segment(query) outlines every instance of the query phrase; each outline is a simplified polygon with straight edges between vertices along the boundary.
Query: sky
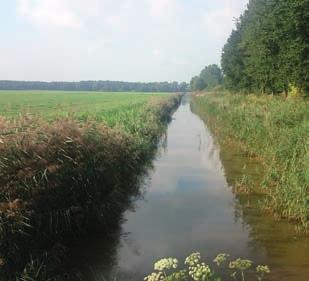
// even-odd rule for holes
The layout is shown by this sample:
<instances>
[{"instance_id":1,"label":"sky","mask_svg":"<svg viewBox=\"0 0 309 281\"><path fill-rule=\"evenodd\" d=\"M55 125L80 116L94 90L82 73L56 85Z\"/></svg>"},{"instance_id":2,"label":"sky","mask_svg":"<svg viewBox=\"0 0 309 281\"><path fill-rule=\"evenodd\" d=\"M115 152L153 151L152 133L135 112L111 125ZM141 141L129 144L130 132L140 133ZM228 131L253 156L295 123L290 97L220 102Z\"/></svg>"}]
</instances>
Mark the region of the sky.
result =
<instances>
[{"instance_id":1,"label":"sky","mask_svg":"<svg viewBox=\"0 0 309 281\"><path fill-rule=\"evenodd\" d=\"M0 0L0 80L70 81L89 80L156 81L189 81L191 77L198 74L205 65L220 62L221 50L234 26L234 20L244 11L248 0Z\"/></svg>"}]
</instances>

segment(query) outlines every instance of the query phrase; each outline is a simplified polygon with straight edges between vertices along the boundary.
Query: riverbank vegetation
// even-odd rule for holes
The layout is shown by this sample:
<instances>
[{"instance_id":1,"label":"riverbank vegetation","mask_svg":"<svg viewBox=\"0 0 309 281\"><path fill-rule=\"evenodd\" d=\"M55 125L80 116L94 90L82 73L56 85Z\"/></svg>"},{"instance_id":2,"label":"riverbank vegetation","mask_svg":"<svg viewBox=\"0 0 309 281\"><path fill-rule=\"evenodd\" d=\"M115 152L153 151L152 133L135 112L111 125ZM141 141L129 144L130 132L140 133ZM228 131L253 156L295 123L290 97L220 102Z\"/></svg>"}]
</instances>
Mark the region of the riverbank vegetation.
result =
<instances>
[{"instance_id":1,"label":"riverbank vegetation","mask_svg":"<svg viewBox=\"0 0 309 281\"><path fill-rule=\"evenodd\" d=\"M293 99L285 99L281 97L231 94L207 93L195 97L193 101L193 108L206 122L213 132L218 136L219 142L236 141L247 152L249 156L257 158L263 166L264 173L260 183L266 196L264 207L281 217L297 222L308 233L309 220L309 149L308 145L309 133L309 106L308 101Z\"/></svg>"},{"instance_id":2,"label":"riverbank vegetation","mask_svg":"<svg viewBox=\"0 0 309 281\"><path fill-rule=\"evenodd\" d=\"M250 0L243 14L236 20L236 25L222 51L221 64L223 80L217 79L217 83L209 83L210 79L201 73L198 79L191 79L191 90L196 91L206 90L214 93L203 93L196 96L193 102L193 106L198 114L203 117L219 138L219 142L233 140L249 154L259 160L264 166L265 174L261 174L261 183L267 196L265 207L272 211L277 215L297 222L308 233L309 207L309 166L308 146L309 106L307 98L309 93L308 71L309 67L309 35L308 24L309 16L308 1L302 0L278 1ZM234 190L249 192L250 188L246 173L243 180ZM218 78L221 71L216 71Z\"/></svg>"},{"instance_id":3,"label":"riverbank vegetation","mask_svg":"<svg viewBox=\"0 0 309 281\"><path fill-rule=\"evenodd\" d=\"M108 234L108 229L119 222L119 218L126 207L131 196L138 194L138 182L146 167L153 156L159 139L172 113L180 102L180 95L149 95L133 94L123 102L123 95L102 93L101 100L98 95L85 94L61 96L66 102L59 104L60 110L53 111L53 106L57 107L57 103L41 103L31 98L31 108L35 109L23 115L16 115L14 109L17 105L10 107L0 119L0 186L1 190L0 207L0 260L1 280L10 280L18 275L21 280L47 280L61 274L61 266L65 260L63 256L68 244L97 231ZM57 93L46 93L44 98L52 100ZM63 110L66 105L78 104L69 108L68 111ZM26 93L19 93L21 101ZM110 103L105 102L109 99Z\"/></svg>"}]
</instances>

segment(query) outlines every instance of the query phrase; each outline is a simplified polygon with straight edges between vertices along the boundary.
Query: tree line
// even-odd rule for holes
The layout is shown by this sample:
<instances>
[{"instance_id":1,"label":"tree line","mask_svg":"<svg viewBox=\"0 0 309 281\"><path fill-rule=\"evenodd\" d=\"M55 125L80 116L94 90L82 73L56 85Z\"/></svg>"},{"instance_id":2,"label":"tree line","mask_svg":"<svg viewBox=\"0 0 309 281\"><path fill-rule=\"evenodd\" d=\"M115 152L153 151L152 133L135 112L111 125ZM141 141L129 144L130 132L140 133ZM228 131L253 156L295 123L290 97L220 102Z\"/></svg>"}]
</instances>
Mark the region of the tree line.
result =
<instances>
[{"instance_id":1,"label":"tree line","mask_svg":"<svg viewBox=\"0 0 309 281\"><path fill-rule=\"evenodd\" d=\"M285 93L287 95L289 91L306 94L309 92L309 0L250 0L245 11L236 21L236 27L232 32L223 48L221 60L221 65L223 76L224 86L231 91L244 92L264 93L269 94ZM197 90L209 87L202 74L193 78L190 84L192 90Z\"/></svg>"},{"instance_id":2,"label":"tree line","mask_svg":"<svg viewBox=\"0 0 309 281\"><path fill-rule=\"evenodd\" d=\"M236 28L231 34L223 49L221 64L225 77L226 86L233 90L250 92L275 93L288 92L291 88L295 87L301 92L308 92L309 86L308 76L309 72L309 0L250 0L246 10L236 22Z\"/></svg>"},{"instance_id":3,"label":"tree line","mask_svg":"<svg viewBox=\"0 0 309 281\"><path fill-rule=\"evenodd\" d=\"M180 83L176 82L151 82L147 83L135 82L109 81L90 81L68 82L52 82L30 81L20 81L4 80L0 80L0 90L54 90L77 91L102 91L113 92L124 91L128 92L132 91L139 92L183 92L187 91L188 85L184 82Z\"/></svg>"}]
</instances>

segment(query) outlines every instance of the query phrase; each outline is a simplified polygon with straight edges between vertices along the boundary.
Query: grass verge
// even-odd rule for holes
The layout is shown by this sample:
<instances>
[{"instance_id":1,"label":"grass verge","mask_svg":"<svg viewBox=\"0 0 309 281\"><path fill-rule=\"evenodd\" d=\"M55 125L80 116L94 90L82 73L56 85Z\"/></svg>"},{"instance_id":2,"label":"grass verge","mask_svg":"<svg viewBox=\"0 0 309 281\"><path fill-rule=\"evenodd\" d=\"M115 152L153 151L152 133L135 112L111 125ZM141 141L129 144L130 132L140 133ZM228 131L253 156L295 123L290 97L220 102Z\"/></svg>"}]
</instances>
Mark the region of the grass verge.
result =
<instances>
[{"instance_id":1,"label":"grass verge","mask_svg":"<svg viewBox=\"0 0 309 281\"><path fill-rule=\"evenodd\" d=\"M265 96L210 93L195 96L192 103L193 108L206 122L221 143L227 141L234 141L247 152L249 156L254 157L264 166L261 184L263 192L266 194L265 207L276 215L296 222L308 234L309 220L309 106L308 101L297 99L286 100L280 97Z\"/></svg>"}]
</instances>

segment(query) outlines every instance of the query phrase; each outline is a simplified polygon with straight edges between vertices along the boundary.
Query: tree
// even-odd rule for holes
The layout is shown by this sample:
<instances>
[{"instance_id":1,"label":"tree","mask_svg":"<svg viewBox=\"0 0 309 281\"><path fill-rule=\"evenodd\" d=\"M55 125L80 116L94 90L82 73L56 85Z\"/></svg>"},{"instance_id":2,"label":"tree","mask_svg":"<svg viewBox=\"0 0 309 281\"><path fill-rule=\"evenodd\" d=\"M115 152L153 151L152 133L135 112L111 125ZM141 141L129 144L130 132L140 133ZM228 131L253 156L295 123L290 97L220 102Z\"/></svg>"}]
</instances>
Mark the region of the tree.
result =
<instances>
[{"instance_id":1,"label":"tree","mask_svg":"<svg viewBox=\"0 0 309 281\"><path fill-rule=\"evenodd\" d=\"M207 86L202 78L198 76L196 76L192 78L190 82L190 87L192 91L200 91L206 88Z\"/></svg>"},{"instance_id":2,"label":"tree","mask_svg":"<svg viewBox=\"0 0 309 281\"><path fill-rule=\"evenodd\" d=\"M246 78L244 59L244 51L241 47L241 32L238 30L233 30L227 42L223 48L221 60L221 64L224 76L224 85L231 90L235 91L242 90L248 88L249 80L247 76Z\"/></svg>"},{"instance_id":3,"label":"tree","mask_svg":"<svg viewBox=\"0 0 309 281\"><path fill-rule=\"evenodd\" d=\"M221 69L216 64L212 64L212 65L207 66L202 70L200 74L200 78L205 82L203 83L207 86L205 87L210 90L211 89L218 85L221 85L223 81L223 77Z\"/></svg>"},{"instance_id":4,"label":"tree","mask_svg":"<svg viewBox=\"0 0 309 281\"><path fill-rule=\"evenodd\" d=\"M206 89L209 90L213 89L215 86L220 85L223 83L223 77L222 72L219 66L214 64L205 67L201 72L199 76L196 76L191 79L190 83L190 87L192 91L198 91Z\"/></svg>"},{"instance_id":5,"label":"tree","mask_svg":"<svg viewBox=\"0 0 309 281\"><path fill-rule=\"evenodd\" d=\"M0 80L0 90L58 90L81 91L113 91L111 92L124 91L128 92L132 91L153 92L184 92L188 89L188 84L184 82L180 83L176 82L156 82L144 83L132 82L110 81L91 81L69 82L50 82L28 81L14 81Z\"/></svg>"},{"instance_id":6,"label":"tree","mask_svg":"<svg viewBox=\"0 0 309 281\"><path fill-rule=\"evenodd\" d=\"M239 18L236 25L223 49L221 60L221 64L224 75L225 85L229 90L250 92L275 93L287 92L290 86L296 87L300 91L308 93L309 89L308 75L309 71L309 0L250 0L246 10Z\"/></svg>"}]
</instances>

